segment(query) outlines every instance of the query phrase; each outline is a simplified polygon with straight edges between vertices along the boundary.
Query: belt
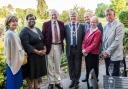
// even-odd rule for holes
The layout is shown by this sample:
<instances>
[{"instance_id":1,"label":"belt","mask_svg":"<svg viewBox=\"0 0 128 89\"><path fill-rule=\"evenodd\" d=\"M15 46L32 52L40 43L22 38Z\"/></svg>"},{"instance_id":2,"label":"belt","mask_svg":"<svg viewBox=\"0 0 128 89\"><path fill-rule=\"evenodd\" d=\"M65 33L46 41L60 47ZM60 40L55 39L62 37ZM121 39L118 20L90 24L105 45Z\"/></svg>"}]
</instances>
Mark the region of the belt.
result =
<instances>
[{"instance_id":1,"label":"belt","mask_svg":"<svg viewBox=\"0 0 128 89\"><path fill-rule=\"evenodd\" d=\"M54 45L60 45L62 43L51 43Z\"/></svg>"},{"instance_id":2,"label":"belt","mask_svg":"<svg viewBox=\"0 0 128 89\"><path fill-rule=\"evenodd\" d=\"M71 48L77 48L77 44L76 46L70 45Z\"/></svg>"}]
</instances>

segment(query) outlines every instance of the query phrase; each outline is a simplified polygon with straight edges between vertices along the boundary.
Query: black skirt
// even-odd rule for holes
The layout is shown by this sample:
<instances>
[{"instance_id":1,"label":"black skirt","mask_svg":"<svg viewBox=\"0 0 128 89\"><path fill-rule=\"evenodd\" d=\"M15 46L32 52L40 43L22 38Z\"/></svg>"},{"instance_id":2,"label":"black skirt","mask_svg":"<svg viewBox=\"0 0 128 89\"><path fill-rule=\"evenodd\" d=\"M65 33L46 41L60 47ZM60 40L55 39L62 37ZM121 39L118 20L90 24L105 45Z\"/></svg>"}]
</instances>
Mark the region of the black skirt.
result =
<instances>
[{"instance_id":1,"label":"black skirt","mask_svg":"<svg viewBox=\"0 0 128 89\"><path fill-rule=\"evenodd\" d=\"M36 79L46 75L47 73L47 61L45 57L46 56L39 56L35 54L31 54L33 55L28 56L28 63L27 64L22 66L23 76L24 80L26 78L32 79Z\"/></svg>"}]
</instances>

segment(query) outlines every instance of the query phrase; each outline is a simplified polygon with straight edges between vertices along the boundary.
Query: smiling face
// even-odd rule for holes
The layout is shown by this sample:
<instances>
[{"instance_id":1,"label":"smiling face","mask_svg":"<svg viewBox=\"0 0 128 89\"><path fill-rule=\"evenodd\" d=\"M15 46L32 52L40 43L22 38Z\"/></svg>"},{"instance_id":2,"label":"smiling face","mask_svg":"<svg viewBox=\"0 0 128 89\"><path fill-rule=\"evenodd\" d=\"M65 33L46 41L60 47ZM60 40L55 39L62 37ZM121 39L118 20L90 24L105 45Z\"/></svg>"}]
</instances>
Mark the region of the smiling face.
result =
<instances>
[{"instance_id":1,"label":"smiling face","mask_svg":"<svg viewBox=\"0 0 128 89\"><path fill-rule=\"evenodd\" d=\"M95 16L93 16L90 20L91 28L94 28L94 30L97 26L98 22L98 18Z\"/></svg>"},{"instance_id":2,"label":"smiling face","mask_svg":"<svg viewBox=\"0 0 128 89\"><path fill-rule=\"evenodd\" d=\"M11 19L9 25L10 29L15 30L18 24L18 21L15 19Z\"/></svg>"},{"instance_id":3,"label":"smiling face","mask_svg":"<svg viewBox=\"0 0 128 89\"><path fill-rule=\"evenodd\" d=\"M75 23L77 21L77 17L75 16L70 16L70 19L72 23Z\"/></svg>"},{"instance_id":4,"label":"smiling face","mask_svg":"<svg viewBox=\"0 0 128 89\"><path fill-rule=\"evenodd\" d=\"M58 18L59 14L56 10L52 9L50 13L51 20L56 21Z\"/></svg>"},{"instance_id":5,"label":"smiling face","mask_svg":"<svg viewBox=\"0 0 128 89\"><path fill-rule=\"evenodd\" d=\"M69 12L70 20L73 24L74 23L77 21L77 13L74 11L72 10Z\"/></svg>"},{"instance_id":6,"label":"smiling face","mask_svg":"<svg viewBox=\"0 0 128 89\"><path fill-rule=\"evenodd\" d=\"M35 16L29 16L27 20L28 26L28 27L33 28L34 27L36 22L34 21L36 20Z\"/></svg>"},{"instance_id":7,"label":"smiling face","mask_svg":"<svg viewBox=\"0 0 128 89\"><path fill-rule=\"evenodd\" d=\"M115 20L115 12L113 10L109 9L108 10L107 9L105 13L106 19L108 22L111 22Z\"/></svg>"}]
</instances>

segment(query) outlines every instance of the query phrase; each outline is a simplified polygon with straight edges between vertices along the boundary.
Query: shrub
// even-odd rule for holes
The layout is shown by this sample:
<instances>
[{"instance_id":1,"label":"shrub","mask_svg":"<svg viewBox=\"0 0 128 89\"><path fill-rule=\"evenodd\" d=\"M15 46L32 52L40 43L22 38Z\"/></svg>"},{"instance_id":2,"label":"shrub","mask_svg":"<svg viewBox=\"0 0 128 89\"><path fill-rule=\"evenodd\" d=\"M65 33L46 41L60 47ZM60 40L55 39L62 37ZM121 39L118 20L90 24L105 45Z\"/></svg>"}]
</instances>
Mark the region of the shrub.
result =
<instances>
[{"instance_id":1,"label":"shrub","mask_svg":"<svg viewBox=\"0 0 128 89\"><path fill-rule=\"evenodd\" d=\"M124 49L126 54L128 54L128 29L126 27L125 29L125 33L123 41Z\"/></svg>"},{"instance_id":2,"label":"shrub","mask_svg":"<svg viewBox=\"0 0 128 89\"><path fill-rule=\"evenodd\" d=\"M123 23L126 28L128 28L128 7L127 10L121 11L121 13L119 15L119 20Z\"/></svg>"}]
</instances>

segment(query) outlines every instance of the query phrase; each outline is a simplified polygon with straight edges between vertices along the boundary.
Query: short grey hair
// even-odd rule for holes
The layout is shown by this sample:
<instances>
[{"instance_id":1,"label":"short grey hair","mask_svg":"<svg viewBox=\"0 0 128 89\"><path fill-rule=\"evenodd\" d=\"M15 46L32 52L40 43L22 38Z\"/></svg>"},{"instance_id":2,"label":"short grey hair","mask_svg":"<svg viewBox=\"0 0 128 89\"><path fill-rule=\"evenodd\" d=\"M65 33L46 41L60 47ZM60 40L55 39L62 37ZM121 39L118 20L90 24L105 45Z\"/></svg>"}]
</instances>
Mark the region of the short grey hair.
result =
<instances>
[{"instance_id":1,"label":"short grey hair","mask_svg":"<svg viewBox=\"0 0 128 89\"><path fill-rule=\"evenodd\" d=\"M84 15L85 18L87 16L92 17L93 15L93 13L88 11L89 12L85 12Z\"/></svg>"},{"instance_id":2,"label":"short grey hair","mask_svg":"<svg viewBox=\"0 0 128 89\"><path fill-rule=\"evenodd\" d=\"M49 15L50 17L54 14L56 14L57 18L59 15L60 14L56 11L58 10L52 9L49 11Z\"/></svg>"},{"instance_id":3,"label":"short grey hair","mask_svg":"<svg viewBox=\"0 0 128 89\"><path fill-rule=\"evenodd\" d=\"M77 12L73 10L70 10L69 13L70 18L72 16L77 16Z\"/></svg>"}]
</instances>

